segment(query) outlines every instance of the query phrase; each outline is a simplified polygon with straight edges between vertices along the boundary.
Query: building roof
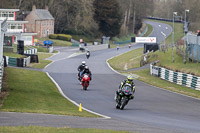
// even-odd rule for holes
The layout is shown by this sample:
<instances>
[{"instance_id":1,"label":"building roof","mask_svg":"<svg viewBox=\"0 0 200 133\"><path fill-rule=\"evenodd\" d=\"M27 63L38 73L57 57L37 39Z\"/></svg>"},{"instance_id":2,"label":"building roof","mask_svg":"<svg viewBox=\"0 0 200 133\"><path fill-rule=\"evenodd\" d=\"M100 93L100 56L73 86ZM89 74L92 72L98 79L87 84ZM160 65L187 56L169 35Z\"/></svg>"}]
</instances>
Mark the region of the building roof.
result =
<instances>
[{"instance_id":1,"label":"building roof","mask_svg":"<svg viewBox=\"0 0 200 133\"><path fill-rule=\"evenodd\" d=\"M29 22L27 21L7 21L7 23L16 24L24 24Z\"/></svg>"},{"instance_id":2,"label":"building roof","mask_svg":"<svg viewBox=\"0 0 200 133\"><path fill-rule=\"evenodd\" d=\"M37 16L42 20L50 20L48 19L53 20L55 19L53 17L48 10L44 9L36 9L35 11Z\"/></svg>"},{"instance_id":3,"label":"building roof","mask_svg":"<svg viewBox=\"0 0 200 133\"><path fill-rule=\"evenodd\" d=\"M0 11L3 11L6 12L4 11L9 12L16 12L20 10L18 9L0 9Z\"/></svg>"}]
</instances>

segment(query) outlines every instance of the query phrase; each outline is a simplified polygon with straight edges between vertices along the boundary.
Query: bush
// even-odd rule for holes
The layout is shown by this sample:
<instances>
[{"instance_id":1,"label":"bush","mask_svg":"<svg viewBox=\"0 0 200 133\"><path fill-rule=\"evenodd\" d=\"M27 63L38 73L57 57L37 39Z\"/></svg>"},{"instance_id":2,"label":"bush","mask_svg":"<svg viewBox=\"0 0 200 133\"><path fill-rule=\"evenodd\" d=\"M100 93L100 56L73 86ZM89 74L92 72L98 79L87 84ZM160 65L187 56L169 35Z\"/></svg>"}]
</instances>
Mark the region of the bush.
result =
<instances>
[{"instance_id":1,"label":"bush","mask_svg":"<svg viewBox=\"0 0 200 133\"><path fill-rule=\"evenodd\" d=\"M71 35L59 34L58 33L57 39L61 40L70 41L72 37Z\"/></svg>"},{"instance_id":2,"label":"bush","mask_svg":"<svg viewBox=\"0 0 200 133\"><path fill-rule=\"evenodd\" d=\"M50 34L49 37L51 39L55 39L67 41L70 41L72 37L71 35L61 34Z\"/></svg>"},{"instance_id":3,"label":"bush","mask_svg":"<svg viewBox=\"0 0 200 133\"><path fill-rule=\"evenodd\" d=\"M57 34L50 34L49 37L51 39L57 39Z\"/></svg>"}]
</instances>

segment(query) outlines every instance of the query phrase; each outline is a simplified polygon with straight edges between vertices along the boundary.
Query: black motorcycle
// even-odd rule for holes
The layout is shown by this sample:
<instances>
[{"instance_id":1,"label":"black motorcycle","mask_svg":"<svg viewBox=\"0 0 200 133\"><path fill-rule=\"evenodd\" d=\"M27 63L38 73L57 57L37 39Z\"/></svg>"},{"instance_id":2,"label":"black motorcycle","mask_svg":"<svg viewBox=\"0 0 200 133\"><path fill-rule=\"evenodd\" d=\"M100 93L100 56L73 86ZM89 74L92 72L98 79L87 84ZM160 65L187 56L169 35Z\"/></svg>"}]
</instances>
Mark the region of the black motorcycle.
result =
<instances>
[{"instance_id":1,"label":"black motorcycle","mask_svg":"<svg viewBox=\"0 0 200 133\"><path fill-rule=\"evenodd\" d=\"M90 52L88 50L86 53L86 57L88 60L90 56Z\"/></svg>"},{"instance_id":2,"label":"black motorcycle","mask_svg":"<svg viewBox=\"0 0 200 133\"><path fill-rule=\"evenodd\" d=\"M132 89L131 90L131 85L129 84L125 84L123 88L122 89L122 90L119 94L117 98L116 96L116 108L119 109L123 110L124 108L128 103L130 99L134 99L130 97L132 96L131 95L134 93Z\"/></svg>"}]
</instances>

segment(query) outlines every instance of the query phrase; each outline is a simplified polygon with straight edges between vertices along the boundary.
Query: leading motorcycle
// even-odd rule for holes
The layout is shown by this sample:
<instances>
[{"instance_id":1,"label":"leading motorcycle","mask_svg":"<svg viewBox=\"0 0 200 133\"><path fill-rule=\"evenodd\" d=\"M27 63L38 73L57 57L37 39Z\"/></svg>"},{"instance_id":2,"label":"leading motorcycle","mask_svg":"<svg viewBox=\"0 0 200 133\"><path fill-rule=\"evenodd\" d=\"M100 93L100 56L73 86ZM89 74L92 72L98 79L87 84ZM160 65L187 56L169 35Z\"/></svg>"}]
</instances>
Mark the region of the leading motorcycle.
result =
<instances>
[{"instance_id":1,"label":"leading motorcycle","mask_svg":"<svg viewBox=\"0 0 200 133\"><path fill-rule=\"evenodd\" d=\"M117 98L116 96L116 108L119 109L123 110L124 108L128 103L131 98L132 100L131 96L134 92L133 91L130 84L125 84L123 88L122 89L122 90L119 94Z\"/></svg>"}]
</instances>

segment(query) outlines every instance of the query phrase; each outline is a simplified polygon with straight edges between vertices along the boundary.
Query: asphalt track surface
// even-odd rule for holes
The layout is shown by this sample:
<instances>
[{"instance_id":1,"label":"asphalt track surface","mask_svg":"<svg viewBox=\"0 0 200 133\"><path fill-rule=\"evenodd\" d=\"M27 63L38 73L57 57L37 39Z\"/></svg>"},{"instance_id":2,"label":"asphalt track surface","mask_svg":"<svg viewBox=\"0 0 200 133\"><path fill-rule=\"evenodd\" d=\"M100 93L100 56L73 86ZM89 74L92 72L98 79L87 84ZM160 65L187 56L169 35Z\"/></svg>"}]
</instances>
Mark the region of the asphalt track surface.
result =
<instances>
[{"instance_id":1,"label":"asphalt track surface","mask_svg":"<svg viewBox=\"0 0 200 133\"><path fill-rule=\"evenodd\" d=\"M35 114L8 113L0 112L0 124L3 125L15 126L20 125L35 125L59 127L92 128L111 129L120 130L137 131L147 133L167 133L171 132L184 133L200 133L200 100L174 93L155 87L149 85L139 81L135 80L136 88L135 98L128 103L124 110L117 110L115 107L114 95L120 83L126 77L116 73L109 68L106 62L109 58L131 50L143 47L143 44L136 44L130 49L126 47L121 48L117 51L116 49L109 49L100 51L92 52L90 58L86 59L85 55L81 55L68 58L77 49L67 49L61 48L60 53L50 58L55 61L44 69L57 83L60 87L65 96L76 102L77 104L81 103L84 108L112 118L108 119L104 118L101 119L91 118L85 118L66 116ZM77 79L77 68L83 60L85 60L93 74L91 83L87 91L83 91L82 88ZM169 25L152 22L146 22L151 24L154 28L154 30L150 36L158 36L158 42L163 41L164 37L160 32L161 31L168 35L171 33L171 29Z\"/></svg>"}]
</instances>

